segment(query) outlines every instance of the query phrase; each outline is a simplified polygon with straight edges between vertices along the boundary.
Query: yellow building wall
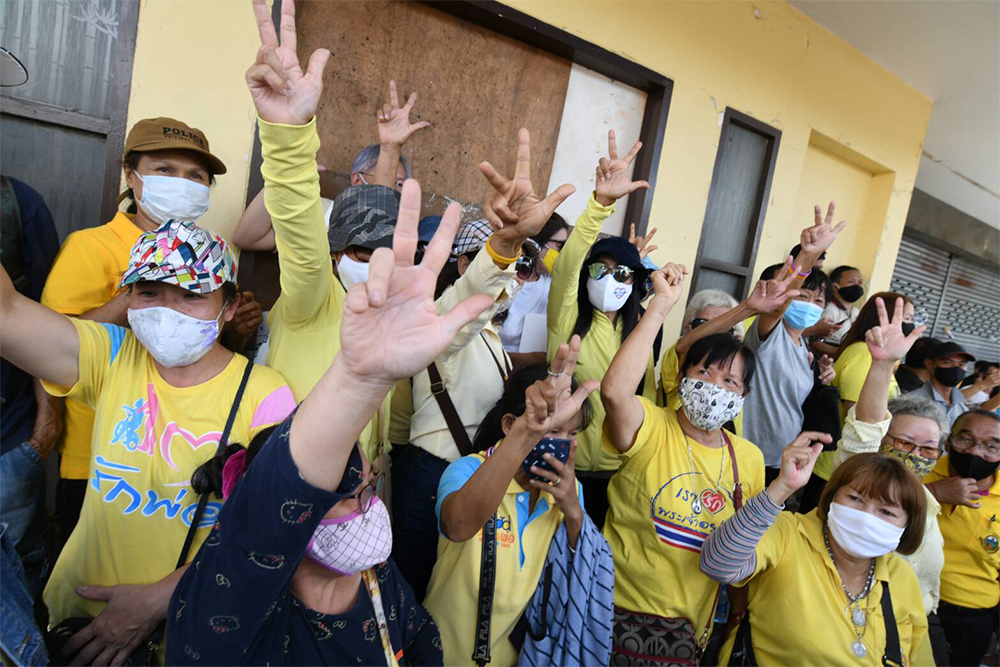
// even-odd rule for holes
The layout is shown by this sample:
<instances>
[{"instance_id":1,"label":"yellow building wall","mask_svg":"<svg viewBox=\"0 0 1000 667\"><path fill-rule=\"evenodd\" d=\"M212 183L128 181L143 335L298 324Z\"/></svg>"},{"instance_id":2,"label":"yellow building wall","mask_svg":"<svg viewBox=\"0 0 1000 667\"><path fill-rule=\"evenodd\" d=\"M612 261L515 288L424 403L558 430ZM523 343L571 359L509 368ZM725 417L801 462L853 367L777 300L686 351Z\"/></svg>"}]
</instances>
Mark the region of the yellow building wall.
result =
<instances>
[{"instance_id":1,"label":"yellow building wall","mask_svg":"<svg viewBox=\"0 0 1000 667\"><path fill-rule=\"evenodd\" d=\"M243 75L254 60L260 43L250 0L141 0L128 113L128 128L141 119L159 116L173 117L202 130L208 139L211 150L227 165L227 173L216 178L209 211L198 223L229 238L244 208L256 118L254 107Z\"/></svg>"},{"instance_id":2,"label":"yellow building wall","mask_svg":"<svg viewBox=\"0 0 1000 667\"><path fill-rule=\"evenodd\" d=\"M842 245L831 249L831 261L862 264L872 292L888 287L910 199L932 102L786 2L674 1L509 0L511 6L667 76L675 81L652 206L651 224L661 228L656 262L677 261L693 267L719 140L721 117L728 105L783 131L754 273L781 260L812 218L810 198L843 200L841 210L852 215ZM231 172L220 179L204 224L223 233L231 233L243 207L255 117L243 77L256 52L257 34L248 0L142 0L128 121L155 115L174 115L203 129ZM667 332L678 330L683 308L678 307L667 321ZM860 193L864 177L869 181L867 196ZM594 133L603 135L608 128L594 128Z\"/></svg>"}]
</instances>

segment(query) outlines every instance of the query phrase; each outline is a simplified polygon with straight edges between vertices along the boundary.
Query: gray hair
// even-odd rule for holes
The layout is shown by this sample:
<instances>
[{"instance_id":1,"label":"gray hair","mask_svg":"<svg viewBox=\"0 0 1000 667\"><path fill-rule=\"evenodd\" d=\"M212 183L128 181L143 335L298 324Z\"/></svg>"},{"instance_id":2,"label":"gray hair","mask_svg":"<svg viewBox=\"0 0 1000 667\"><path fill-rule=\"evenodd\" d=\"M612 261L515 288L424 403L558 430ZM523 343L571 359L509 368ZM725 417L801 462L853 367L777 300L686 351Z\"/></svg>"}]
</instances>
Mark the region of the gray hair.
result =
<instances>
[{"instance_id":1,"label":"gray hair","mask_svg":"<svg viewBox=\"0 0 1000 667\"><path fill-rule=\"evenodd\" d=\"M944 410L935 400L912 394L906 394L890 400L888 404L888 410L893 416L906 415L928 419L936 423L939 427L940 431L939 446L943 448L943 444L949 434L948 419Z\"/></svg>"},{"instance_id":2,"label":"gray hair","mask_svg":"<svg viewBox=\"0 0 1000 667\"><path fill-rule=\"evenodd\" d=\"M702 310L709 307L724 307L730 309L737 307L738 303L732 296L722 291L713 289L704 289L692 295L685 310L683 318L682 326L687 326L696 318L698 313ZM742 323L736 325L735 329L741 340L744 333L744 327Z\"/></svg>"},{"instance_id":3,"label":"gray hair","mask_svg":"<svg viewBox=\"0 0 1000 667\"><path fill-rule=\"evenodd\" d=\"M371 172L376 166L380 153L380 144L372 144L362 149L357 156L352 164L350 172L352 175L358 173L362 174ZM407 178L412 178L412 169L409 160L401 155L400 160L405 172Z\"/></svg>"}]
</instances>

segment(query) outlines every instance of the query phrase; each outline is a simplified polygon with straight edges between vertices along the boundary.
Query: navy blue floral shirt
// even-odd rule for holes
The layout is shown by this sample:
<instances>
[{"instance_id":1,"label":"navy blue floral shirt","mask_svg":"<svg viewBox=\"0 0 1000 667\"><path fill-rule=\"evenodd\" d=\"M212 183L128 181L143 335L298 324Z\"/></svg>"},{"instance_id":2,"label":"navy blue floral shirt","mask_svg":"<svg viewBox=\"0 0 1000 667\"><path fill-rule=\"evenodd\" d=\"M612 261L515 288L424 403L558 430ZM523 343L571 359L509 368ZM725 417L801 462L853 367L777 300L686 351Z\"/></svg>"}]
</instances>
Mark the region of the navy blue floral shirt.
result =
<instances>
[{"instance_id":1,"label":"navy blue floral shirt","mask_svg":"<svg viewBox=\"0 0 1000 667\"><path fill-rule=\"evenodd\" d=\"M320 520L335 503L350 495L362 482L362 459L357 447L352 453L339 488L333 493L314 487L302 479L289 451L290 416L268 439L221 510L218 521L174 591L168 612L166 664L211 665L249 664L294 665L382 665L386 662L372 602L363 581L353 608L342 614L324 614L311 610L293 596L289 584ZM441 665L444 661L438 629L391 560L375 567L392 646L400 665Z\"/></svg>"}]
</instances>

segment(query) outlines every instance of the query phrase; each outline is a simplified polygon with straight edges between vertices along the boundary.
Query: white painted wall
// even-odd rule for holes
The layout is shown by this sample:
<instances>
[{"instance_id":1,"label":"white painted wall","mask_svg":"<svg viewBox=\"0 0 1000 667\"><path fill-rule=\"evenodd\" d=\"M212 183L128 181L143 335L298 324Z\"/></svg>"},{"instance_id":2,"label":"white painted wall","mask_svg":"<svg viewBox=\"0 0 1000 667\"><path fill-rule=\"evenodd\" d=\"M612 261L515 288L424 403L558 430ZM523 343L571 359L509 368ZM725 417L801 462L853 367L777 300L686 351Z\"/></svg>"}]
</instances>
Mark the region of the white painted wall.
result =
<instances>
[{"instance_id":1,"label":"white painted wall","mask_svg":"<svg viewBox=\"0 0 1000 667\"><path fill-rule=\"evenodd\" d=\"M574 64L570 73L566 98L548 190L552 190L565 182L576 186L576 192L561 205L557 212L573 225L585 208L594 186L596 168L601 157L607 157L607 131L614 128L620 154L624 155L638 139L646 100L645 93L578 65ZM603 231L612 234L620 234L628 199L624 198L617 203L615 213L603 224Z\"/></svg>"}]
</instances>

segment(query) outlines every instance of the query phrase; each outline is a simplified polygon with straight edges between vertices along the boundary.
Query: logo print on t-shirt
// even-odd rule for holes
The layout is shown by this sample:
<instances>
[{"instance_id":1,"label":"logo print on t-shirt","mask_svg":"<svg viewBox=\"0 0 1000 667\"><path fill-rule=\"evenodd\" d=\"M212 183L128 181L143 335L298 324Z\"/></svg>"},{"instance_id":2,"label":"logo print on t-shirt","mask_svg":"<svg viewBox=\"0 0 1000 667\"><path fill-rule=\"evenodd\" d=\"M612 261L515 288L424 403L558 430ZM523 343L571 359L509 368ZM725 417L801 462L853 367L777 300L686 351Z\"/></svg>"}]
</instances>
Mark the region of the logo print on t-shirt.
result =
<instances>
[{"instance_id":1,"label":"logo print on t-shirt","mask_svg":"<svg viewBox=\"0 0 1000 667\"><path fill-rule=\"evenodd\" d=\"M725 496L719 490L706 489L701 493L700 498L703 507L713 514L716 514L724 508L726 504Z\"/></svg>"},{"instance_id":2,"label":"logo print on t-shirt","mask_svg":"<svg viewBox=\"0 0 1000 667\"><path fill-rule=\"evenodd\" d=\"M219 616L214 616L209 619L209 625L212 627L213 631L219 634L224 634L240 628L238 617L234 616Z\"/></svg>"},{"instance_id":3,"label":"logo print on t-shirt","mask_svg":"<svg viewBox=\"0 0 1000 667\"><path fill-rule=\"evenodd\" d=\"M278 555L258 554L254 552L250 552L248 557L251 562L260 567L267 569L281 569L285 563L285 557L282 555Z\"/></svg>"},{"instance_id":4,"label":"logo print on t-shirt","mask_svg":"<svg viewBox=\"0 0 1000 667\"><path fill-rule=\"evenodd\" d=\"M686 472L673 477L657 491L650 504L651 520L656 534L665 545L700 554L705 538L719 525L714 517L728 507L731 498L726 490L698 489L706 484L706 477L701 473Z\"/></svg>"},{"instance_id":5,"label":"logo print on t-shirt","mask_svg":"<svg viewBox=\"0 0 1000 667\"><path fill-rule=\"evenodd\" d=\"M305 522L311 517L313 504L309 503L303 503L293 500L288 500L282 504L280 514L283 522L289 524L300 524Z\"/></svg>"}]
</instances>

